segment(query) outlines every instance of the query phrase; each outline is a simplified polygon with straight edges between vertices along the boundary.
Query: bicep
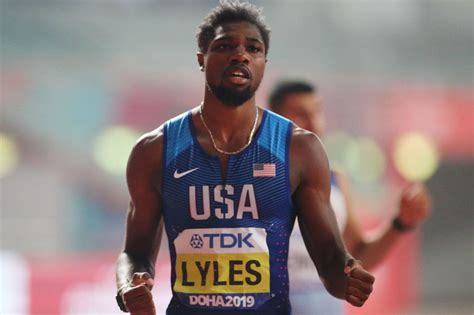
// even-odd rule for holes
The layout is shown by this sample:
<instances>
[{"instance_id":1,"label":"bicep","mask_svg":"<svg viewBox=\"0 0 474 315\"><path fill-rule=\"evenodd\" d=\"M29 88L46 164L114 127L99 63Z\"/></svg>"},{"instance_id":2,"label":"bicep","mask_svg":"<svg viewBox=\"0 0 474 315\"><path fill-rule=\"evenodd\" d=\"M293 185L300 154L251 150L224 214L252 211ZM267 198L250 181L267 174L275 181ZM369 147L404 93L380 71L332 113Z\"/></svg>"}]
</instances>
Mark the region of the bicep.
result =
<instances>
[{"instance_id":1,"label":"bicep","mask_svg":"<svg viewBox=\"0 0 474 315\"><path fill-rule=\"evenodd\" d=\"M153 148L148 147L139 143L132 151L127 167L127 183L130 195L130 201L127 213L127 218L125 244L125 250L131 254L153 256L156 243L159 238L159 228L161 217L160 198L160 194L156 184L156 179L161 177L160 162L149 158L154 152Z\"/></svg>"},{"instance_id":2,"label":"bicep","mask_svg":"<svg viewBox=\"0 0 474 315\"><path fill-rule=\"evenodd\" d=\"M304 143L295 153L302 166L300 170L299 184L294 194L293 199L298 210L298 219L303 237L308 250L316 265L320 269L318 265L323 264L333 257L335 249L343 247L335 216L330 204L330 177L329 166L325 152L321 144L317 138L308 137L308 143Z\"/></svg>"},{"instance_id":3,"label":"bicep","mask_svg":"<svg viewBox=\"0 0 474 315\"><path fill-rule=\"evenodd\" d=\"M339 233L333 210L330 205L329 198L329 186L326 188L324 183L317 184L311 183L301 185L296 192L294 200L298 210L298 220L305 243L308 250L315 263L323 262L324 257L329 257L327 250L333 248L338 242L336 235Z\"/></svg>"}]
</instances>

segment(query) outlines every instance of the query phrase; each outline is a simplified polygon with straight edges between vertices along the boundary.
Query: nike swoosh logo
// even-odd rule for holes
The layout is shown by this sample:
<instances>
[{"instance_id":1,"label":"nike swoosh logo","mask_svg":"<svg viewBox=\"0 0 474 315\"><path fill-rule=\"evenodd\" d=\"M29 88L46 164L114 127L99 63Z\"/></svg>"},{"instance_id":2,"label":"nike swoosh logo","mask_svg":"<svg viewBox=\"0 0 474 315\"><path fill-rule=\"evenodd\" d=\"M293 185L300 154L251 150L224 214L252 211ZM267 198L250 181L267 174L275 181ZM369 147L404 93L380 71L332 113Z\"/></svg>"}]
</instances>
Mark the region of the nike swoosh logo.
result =
<instances>
[{"instance_id":1,"label":"nike swoosh logo","mask_svg":"<svg viewBox=\"0 0 474 315\"><path fill-rule=\"evenodd\" d=\"M199 169L200 168L196 168L180 173L179 174L178 170L175 170L173 177L176 179L178 179L187 175Z\"/></svg>"}]
</instances>

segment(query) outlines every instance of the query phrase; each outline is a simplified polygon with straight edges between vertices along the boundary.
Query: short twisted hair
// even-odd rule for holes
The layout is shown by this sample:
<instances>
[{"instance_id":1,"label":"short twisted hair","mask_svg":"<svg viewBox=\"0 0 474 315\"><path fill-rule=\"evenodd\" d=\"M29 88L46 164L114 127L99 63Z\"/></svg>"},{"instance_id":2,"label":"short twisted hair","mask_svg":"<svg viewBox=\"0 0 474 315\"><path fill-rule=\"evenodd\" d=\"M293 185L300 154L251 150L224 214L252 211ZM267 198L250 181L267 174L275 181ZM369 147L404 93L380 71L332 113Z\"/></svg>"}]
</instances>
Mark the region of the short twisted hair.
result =
<instances>
[{"instance_id":1,"label":"short twisted hair","mask_svg":"<svg viewBox=\"0 0 474 315\"><path fill-rule=\"evenodd\" d=\"M237 0L221 0L218 6L216 7L210 12L199 26L196 36L198 44L199 50L202 53L206 53L210 43L215 36L216 28L226 23L237 22L248 22L255 25L259 29L265 46L265 54L267 54L269 49L270 31L264 20L264 16L262 14L262 8L258 8L254 5L247 2L241 2Z\"/></svg>"}]
</instances>

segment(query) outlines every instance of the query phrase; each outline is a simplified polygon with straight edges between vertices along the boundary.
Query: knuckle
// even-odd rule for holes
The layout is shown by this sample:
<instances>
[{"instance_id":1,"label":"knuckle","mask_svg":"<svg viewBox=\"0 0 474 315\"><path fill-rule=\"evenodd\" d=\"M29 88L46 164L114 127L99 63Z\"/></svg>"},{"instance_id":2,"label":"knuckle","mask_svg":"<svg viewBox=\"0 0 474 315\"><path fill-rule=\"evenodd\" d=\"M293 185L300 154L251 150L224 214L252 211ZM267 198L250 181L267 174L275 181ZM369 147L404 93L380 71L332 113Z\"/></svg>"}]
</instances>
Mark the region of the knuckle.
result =
<instances>
[{"instance_id":1,"label":"knuckle","mask_svg":"<svg viewBox=\"0 0 474 315\"><path fill-rule=\"evenodd\" d=\"M123 295L122 294L124 300L127 300L131 298L132 296L132 291L130 290L128 290L124 292Z\"/></svg>"}]
</instances>

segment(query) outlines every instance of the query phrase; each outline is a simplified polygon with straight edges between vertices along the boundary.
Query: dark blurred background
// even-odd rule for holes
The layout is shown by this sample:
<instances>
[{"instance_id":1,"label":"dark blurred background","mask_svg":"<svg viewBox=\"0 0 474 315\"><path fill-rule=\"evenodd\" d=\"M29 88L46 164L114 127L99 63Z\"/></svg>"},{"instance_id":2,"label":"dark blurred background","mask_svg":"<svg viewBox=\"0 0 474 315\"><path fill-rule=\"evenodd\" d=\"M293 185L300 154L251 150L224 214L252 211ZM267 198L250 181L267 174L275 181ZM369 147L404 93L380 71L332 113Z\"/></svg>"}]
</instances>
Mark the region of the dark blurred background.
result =
<instances>
[{"instance_id":1,"label":"dark blurred background","mask_svg":"<svg viewBox=\"0 0 474 315\"><path fill-rule=\"evenodd\" d=\"M114 261L122 246L125 211L129 200L123 171L131 147L140 134L155 128L168 119L199 104L203 95L203 79L196 60L197 43L194 36L198 25L217 1L91 1L16 1L0 0L0 120L0 314L118 314L113 298L115 291L113 275ZM347 309L352 314L473 314L474 184L473 2L466 0L378 0L278 1L253 1L261 7L272 30L266 75L257 96L260 106L266 107L266 97L272 85L281 78L306 78L317 84L322 94L329 130L324 140L331 161L349 174L354 188L357 209L368 230L392 216L399 191L407 181L425 181L434 196L433 215L420 230L403 241L378 271L377 293L367 307L361 310ZM161 311L169 294L169 265L165 245L158 263L158 284L155 293Z\"/></svg>"}]
</instances>

